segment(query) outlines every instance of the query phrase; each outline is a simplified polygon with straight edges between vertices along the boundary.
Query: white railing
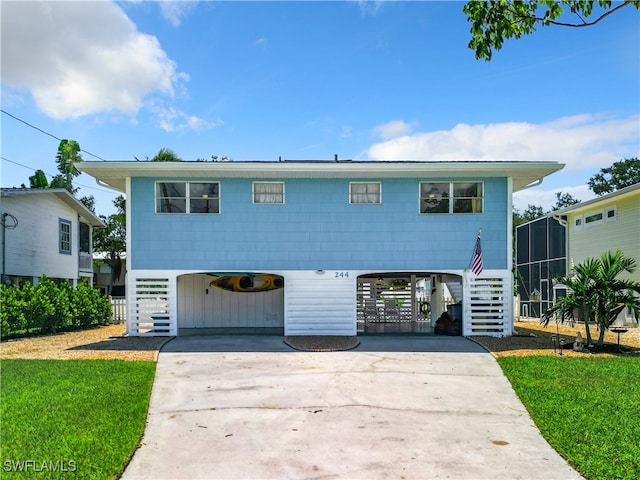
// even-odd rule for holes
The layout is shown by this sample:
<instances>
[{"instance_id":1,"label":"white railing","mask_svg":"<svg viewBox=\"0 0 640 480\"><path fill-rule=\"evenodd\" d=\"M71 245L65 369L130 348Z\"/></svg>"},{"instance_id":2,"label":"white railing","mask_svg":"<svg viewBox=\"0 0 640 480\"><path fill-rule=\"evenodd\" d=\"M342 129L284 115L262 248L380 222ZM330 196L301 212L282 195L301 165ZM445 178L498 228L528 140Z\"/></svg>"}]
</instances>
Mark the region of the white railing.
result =
<instances>
[{"instance_id":1,"label":"white railing","mask_svg":"<svg viewBox=\"0 0 640 480\"><path fill-rule=\"evenodd\" d=\"M86 272L93 272L93 261L91 253L79 252L79 271Z\"/></svg>"},{"instance_id":2,"label":"white railing","mask_svg":"<svg viewBox=\"0 0 640 480\"><path fill-rule=\"evenodd\" d=\"M109 297L113 313L112 316L112 324L119 324L126 323L126 298L122 297Z\"/></svg>"}]
</instances>

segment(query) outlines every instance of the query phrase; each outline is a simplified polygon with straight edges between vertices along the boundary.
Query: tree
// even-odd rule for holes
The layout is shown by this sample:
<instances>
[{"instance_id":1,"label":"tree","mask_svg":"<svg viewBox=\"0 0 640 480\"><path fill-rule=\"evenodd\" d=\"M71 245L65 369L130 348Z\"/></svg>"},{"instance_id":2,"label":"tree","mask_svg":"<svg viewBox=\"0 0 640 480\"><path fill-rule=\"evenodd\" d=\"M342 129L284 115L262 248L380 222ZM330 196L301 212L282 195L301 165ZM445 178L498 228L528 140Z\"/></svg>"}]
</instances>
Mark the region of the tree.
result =
<instances>
[{"instance_id":1,"label":"tree","mask_svg":"<svg viewBox=\"0 0 640 480\"><path fill-rule=\"evenodd\" d=\"M493 50L500 50L505 39L513 38L518 39L525 35L531 34L536 31L538 27L558 26L578 28L594 25L613 13L630 5L640 10L640 0L628 0L614 4L611 0L569 0L563 1L547 0L513 1L498 0L482 1L475 0L465 4L463 11L467 16L467 20L472 23L470 31L472 37L468 47L475 51L476 59L483 59L491 61Z\"/></svg>"},{"instance_id":2,"label":"tree","mask_svg":"<svg viewBox=\"0 0 640 480\"><path fill-rule=\"evenodd\" d=\"M80 146L77 141L64 139L60 141L56 158L57 167L60 174L55 176L51 181L49 188L65 188L74 196L78 189L73 187L72 181L76 176L80 175L80 171L76 167L76 163L83 161L80 152Z\"/></svg>"},{"instance_id":3,"label":"tree","mask_svg":"<svg viewBox=\"0 0 640 480\"><path fill-rule=\"evenodd\" d=\"M556 204L552 207L552 211L559 210L581 202L575 198L571 194L560 192L555 192L556 200Z\"/></svg>"},{"instance_id":4,"label":"tree","mask_svg":"<svg viewBox=\"0 0 640 480\"><path fill-rule=\"evenodd\" d=\"M34 175L29 177L30 184L30 188L49 188L49 183L46 177L46 174L41 170L39 169L35 171Z\"/></svg>"},{"instance_id":5,"label":"tree","mask_svg":"<svg viewBox=\"0 0 640 480\"><path fill-rule=\"evenodd\" d=\"M80 202L88 209L93 213L95 214L95 198L92 194L88 196L84 196L79 199Z\"/></svg>"},{"instance_id":6,"label":"tree","mask_svg":"<svg viewBox=\"0 0 640 480\"><path fill-rule=\"evenodd\" d=\"M630 158L614 163L611 167L603 168L598 173L591 177L588 183L591 190L597 195L603 195L635 184L640 183L640 159L636 158Z\"/></svg>"},{"instance_id":7,"label":"tree","mask_svg":"<svg viewBox=\"0 0 640 480\"><path fill-rule=\"evenodd\" d=\"M107 294L110 296L115 280L120 277L123 269L123 255L126 250L126 200L121 194L114 199L113 203L116 208L116 213L109 216L99 215L106 228L99 228L94 230L94 251L104 253L108 256L104 260L111 270L110 282Z\"/></svg>"},{"instance_id":8,"label":"tree","mask_svg":"<svg viewBox=\"0 0 640 480\"><path fill-rule=\"evenodd\" d=\"M542 206L536 206L529 203L526 209L521 215L519 210L514 208L513 215L513 227L523 224L536 219L543 216L545 213Z\"/></svg>"},{"instance_id":9,"label":"tree","mask_svg":"<svg viewBox=\"0 0 640 480\"><path fill-rule=\"evenodd\" d=\"M603 344L605 331L609 328L623 309L628 308L632 310L637 321L640 316L640 282L629 279L621 279L617 277L624 272L632 273L636 266L636 261L630 257L625 257L621 250L613 252L607 252L599 258L588 258L583 263L576 265L570 274L559 278L559 282L563 284L569 289L567 295L559 300L543 314L542 321L546 326L552 318L561 323L579 321L585 325L588 345L592 343L589 327L589 322L595 322L599 330L598 346Z\"/></svg>"},{"instance_id":10,"label":"tree","mask_svg":"<svg viewBox=\"0 0 640 480\"><path fill-rule=\"evenodd\" d=\"M161 148L157 154L150 161L161 162L176 162L183 161L174 151L168 148Z\"/></svg>"}]
</instances>

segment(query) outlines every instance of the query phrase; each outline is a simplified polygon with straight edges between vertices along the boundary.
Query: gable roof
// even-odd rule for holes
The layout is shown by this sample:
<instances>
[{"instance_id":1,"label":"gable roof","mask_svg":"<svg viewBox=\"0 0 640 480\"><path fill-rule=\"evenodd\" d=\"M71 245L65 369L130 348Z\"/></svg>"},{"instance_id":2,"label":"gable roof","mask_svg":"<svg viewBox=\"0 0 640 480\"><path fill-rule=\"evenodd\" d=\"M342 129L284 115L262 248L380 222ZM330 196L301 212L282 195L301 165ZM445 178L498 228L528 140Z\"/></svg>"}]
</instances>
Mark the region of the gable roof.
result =
<instances>
[{"instance_id":1,"label":"gable roof","mask_svg":"<svg viewBox=\"0 0 640 480\"><path fill-rule=\"evenodd\" d=\"M531 162L485 161L349 161L248 161L226 162L192 162L112 161L85 161L78 165L78 169L95 177L100 185L110 187L122 192L126 191L126 177L181 178L217 177L222 178L359 178L363 179L396 178L409 177L435 179L440 178L447 179L464 178L509 177L513 179L513 192L541 183L544 177L562 169L564 164L549 161Z\"/></svg>"},{"instance_id":2,"label":"gable roof","mask_svg":"<svg viewBox=\"0 0 640 480\"><path fill-rule=\"evenodd\" d=\"M61 188L52 189L34 188L2 188L0 191L2 197L11 197L31 195L53 195L64 203L78 213L82 221L95 227L103 227L105 226L101 219L92 212L83 204L65 189Z\"/></svg>"},{"instance_id":3,"label":"gable roof","mask_svg":"<svg viewBox=\"0 0 640 480\"><path fill-rule=\"evenodd\" d=\"M551 212L554 216L577 212L595 206L600 203L611 200L615 198L625 198L636 194L640 194L640 182L611 193L586 201L555 211Z\"/></svg>"}]
</instances>

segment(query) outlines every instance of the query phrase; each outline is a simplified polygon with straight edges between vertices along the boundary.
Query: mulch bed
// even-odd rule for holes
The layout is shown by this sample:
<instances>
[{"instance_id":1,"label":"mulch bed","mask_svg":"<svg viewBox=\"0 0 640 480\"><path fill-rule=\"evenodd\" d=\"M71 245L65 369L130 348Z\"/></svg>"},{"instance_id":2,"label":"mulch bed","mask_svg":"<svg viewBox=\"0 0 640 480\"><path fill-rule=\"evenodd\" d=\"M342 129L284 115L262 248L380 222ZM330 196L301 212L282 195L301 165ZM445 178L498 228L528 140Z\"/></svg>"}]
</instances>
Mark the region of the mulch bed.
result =
<instances>
[{"instance_id":1,"label":"mulch bed","mask_svg":"<svg viewBox=\"0 0 640 480\"><path fill-rule=\"evenodd\" d=\"M296 350L312 352L320 352L341 351L350 350L356 348L360 343L357 337L353 336L287 336L283 338L285 343Z\"/></svg>"}]
</instances>

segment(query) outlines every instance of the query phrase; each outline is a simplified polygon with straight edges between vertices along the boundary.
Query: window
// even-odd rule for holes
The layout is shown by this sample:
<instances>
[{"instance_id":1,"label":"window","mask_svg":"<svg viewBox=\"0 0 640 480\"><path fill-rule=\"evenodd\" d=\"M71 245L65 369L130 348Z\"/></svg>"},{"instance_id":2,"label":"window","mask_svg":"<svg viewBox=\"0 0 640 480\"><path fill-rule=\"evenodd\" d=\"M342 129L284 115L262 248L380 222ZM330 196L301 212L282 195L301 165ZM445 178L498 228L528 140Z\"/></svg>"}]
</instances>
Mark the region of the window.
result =
<instances>
[{"instance_id":1,"label":"window","mask_svg":"<svg viewBox=\"0 0 640 480\"><path fill-rule=\"evenodd\" d=\"M71 222L63 219L59 219L59 253L71 255Z\"/></svg>"},{"instance_id":2,"label":"window","mask_svg":"<svg viewBox=\"0 0 640 480\"><path fill-rule=\"evenodd\" d=\"M479 182L420 182L420 213L424 214L437 213L483 213L483 183Z\"/></svg>"},{"instance_id":3,"label":"window","mask_svg":"<svg viewBox=\"0 0 640 480\"><path fill-rule=\"evenodd\" d=\"M583 224L582 221L582 216L577 216L574 221L574 225L576 229L581 229Z\"/></svg>"},{"instance_id":4,"label":"window","mask_svg":"<svg viewBox=\"0 0 640 480\"><path fill-rule=\"evenodd\" d=\"M604 215L602 210L597 212L593 213L584 216L584 223L585 227L593 226L599 224L603 223L604 219Z\"/></svg>"},{"instance_id":5,"label":"window","mask_svg":"<svg viewBox=\"0 0 640 480\"><path fill-rule=\"evenodd\" d=\"M253 182L253 204L284 204L285 192L283 182Z\"/></svg>"},{"instance_id":6,"label":"window","mask_svg":"<svg viewBox=\"0 0 640 480\"><path fill-rule=\"evenodd\" d=\"M612 206L614 207L609 207L605 209L605 222L611 222L616 220L617 218L617 211L616 206Z\"/></svg>"},{"instance_id":7,"label":"window","mask_svg":"<svg viewBox=\"0 0 640 480\"><path fill-rule=\"evenodd\" d=\"M219 182L156 182L156 213L218 214L220 210L219 205L220 198L219 191Z\"/></svg>"},{"instance_id":8,"label":"window","mask_svg":"<svg viewBox=\"0 0 640 480\"><path fill-rule=\"evenodd\" d=\"M351 204L381 204L381 182L350 182L349 187L349 200Z\"/></svg>"}]
</instances>

